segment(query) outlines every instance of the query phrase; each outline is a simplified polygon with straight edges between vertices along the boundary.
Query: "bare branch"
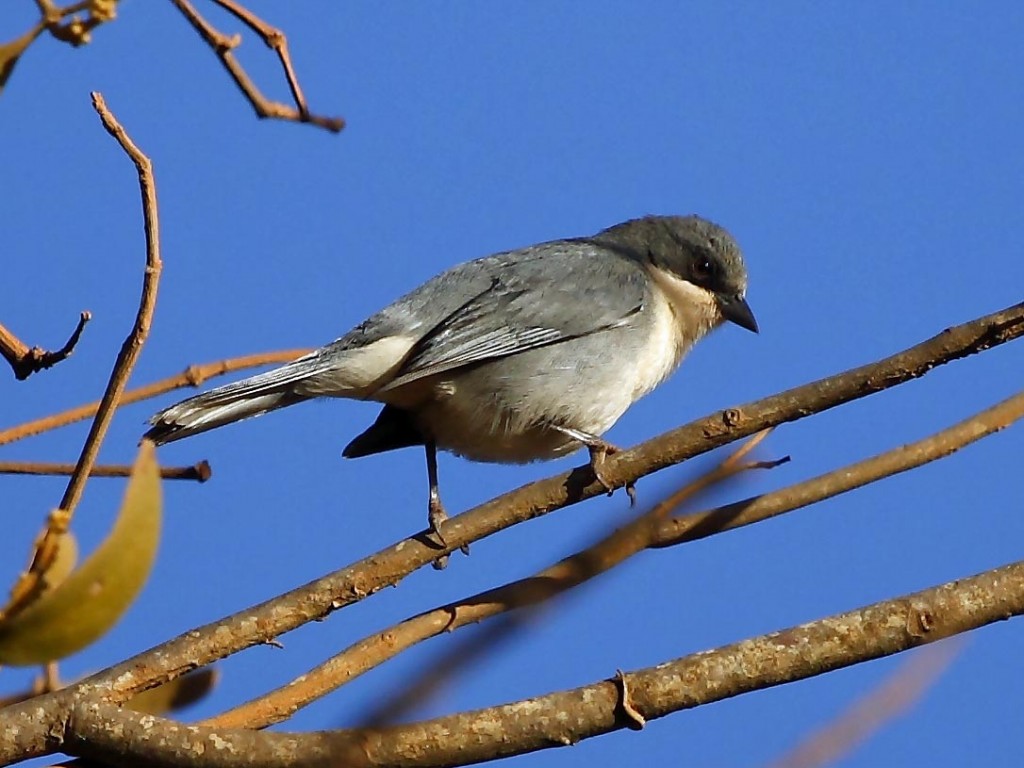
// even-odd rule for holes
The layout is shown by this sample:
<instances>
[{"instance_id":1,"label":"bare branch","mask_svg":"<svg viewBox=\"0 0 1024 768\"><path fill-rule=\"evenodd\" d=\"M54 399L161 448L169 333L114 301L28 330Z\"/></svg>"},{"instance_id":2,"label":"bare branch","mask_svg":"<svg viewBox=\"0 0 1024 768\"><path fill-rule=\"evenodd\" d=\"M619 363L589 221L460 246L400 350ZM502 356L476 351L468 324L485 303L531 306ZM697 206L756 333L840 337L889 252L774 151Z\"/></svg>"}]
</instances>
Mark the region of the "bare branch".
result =
<instances>
[{"instance_id":1,"label":"bare branch","mask_svg":"<svg viewBox=\"0 0 1024 768\"><path fill-rule=\"evenodd\" d=\"M1024 562L1019 562L970 577L812 622L624 674L586 686L508 704L438 718L422 722L365 731L318 732L303 735L187 726L156 717L139 715L110 704L62 691L68 715L45 746L26 737L41 726L28 721L40 712L40 698L10 707L5 712L8 729L0 735L0 761L36 756L50 749L120 765L195 766L199 768L251 766L387 765L396 768L466 765L578 742L683 710L806 678L900 652L1024 613ZM620 676L628 679L629 707L624 707Z\"/></svg>"},{"instance_id":2,"label":"bare branch","mask_svg":"<svg viewBox=\"0 0 1024 768\"><path fill-rule=\"evenodd\" d=\"M0 461L0 474L53 476L54 475L70 475L76 470L76 465L68 463ZM174 467L160 467L161 478L171 480L193 480L205 483L213 474L208 462L203 460L192 466ZM130 476L132 467L128 465L94 465L90 472L90 477L122 478Z\"/></svg>"},{"instance_id":3,"label":"bare branch","mask_svg":"<svg viewBox=\"0 0 1024 768\"><path fill-rule=\"evenodd\" d=\"M139 308L131 331L120 349L102 399L78 460L56 514L50 514L44 533L35 541L31 568L22 574L12 589L12 594L27 594L32 592L50 562L40 554L53 550L53 539L66 531L96 460L108 427L139 353L148 335L155 304L161 267L155 184L150 160L141 152L107 108L100 93L92 92L93 104L105 128L119 143L137 168L142 197L147 259Z\"/></svg>"},{"instance_id":4,"label":"bare branch","mask_svg":"<svg viewBox=\"0 0 1024 768\"><path fill-rule=\"evenodd\" d=\"M286 685L205 721L202 725L231 728L236 727L261 728L281 722L302 708L424 640L509 612L528 607L535 607L611 569L647 546L657 523L686 500L700 492L725 481L746 469L739 461L766 433L761 433L716 467L675 492L646 512L589 547L534 575L419 614L361 640ZM363 722L372 727L398 719L409 707L406 701L419 699L454 673L463 664L478 657L482 651L478 643L471 649L460 646L444 661L433 665L420 677L409 682L399 694L386 698ZM517 625L507 622L486 636L484 644L489 647Z\"/></svg>"},{"instance_id":5,"label":"bare branch","mask_svg":"<svg viewBox=\"0 0 1024 768\"><path fill-rule=\"evenodd\" d=\"M171 0L216 55L254 109L259 118L275 118L289 121L313 124L332 132L340 132L346 123L341 117L326 117L310 113L294 73L283 32L268 25L238 3L227 0L214 0L259 34L267 45L275 50L281 63L296 103L294 107L267 98L258 88L234 55L232 50L241 44L241 35L227 36L217 30L197 11L189 0Z\"/></svg>"},{"instance_id":6,"label":"bare branch","mask_svg":"<svg viewBox=\"0 0 1024 768\"><path fill-rule=\"evenodd\" d=\"M783 489L707 511L667 520L662 523L652 547L664 547L695 540L767 519L815 503L886 477L901 473L946 456L988 435L1003 429L1024 416L1024 392L1015 395L932 436Z\"/></svg>"},{"instance_id":7,"label":"bare branch","mask_svg":"<svg viewBox=\"0 0 1024 768\"><path fill-rule=\"evenodd\" d=\"M17 380L25 380L33 373L50 368L69 357L77 344L86 324L91 318L91 312L82 311L77 326L62 348L51 353L38 347L30 348L0 324L0 353L11 366Z\"/></svg>"},{"instance_id":8,"label":"bare branch","mask_svg":"<svg viewBox=\"0 0 1024 768\"><path fill-rule=\"evenodd\" d=\"M1024 613L1024 561L974 576L795 627L628 673L631 708L647 721L678 711L810 677L888 655ZM615 679L498 707L452 715L425 722L389 728L367 734L366 750L371 764L397 766L463 765L577 742L582 739L633 726L637 722L622 708L621 685Z\"/></svg>"},{"instance_id":9,"label":"bare branch","mask_svg":"<svg viewBox=\"0 0 1024 768\"><path fill-rule=\"evenodd\" d=\"M197 387L209 378L252 367L288 362L308 352L308 349L294 349L255 354L189 366L183 372L125 392L119 401L122 406L148 399L170 391L190 386ZM97 413L100 403L96 401L53 415L35 420L0 431L0 445L10 443L89 418Z\"/></svg>"},{"instance_id":10,"label":"bare branch","mask_svg":"<svg viewBox=\"0 0 1024 768\"><path fill-rule=\"evenodd\" d=\"M250 646L268 642L281 634L362 599L437 559L438 549L422 542L422 533L387 548L352 565L271 600L195 630L83 680L70 688L35 699L30 712L13 707L3 713L18 730L17 743L35 755L48 748L48 736L69 710L71 699L97 695L118 705L137 693ZM950 329L929 340L883 360L734 409L722 411L665 434L634 449L609 457L606 472L618 485L779 423L795 420L923 375L938 365L1006 342L1024 334L1024 303ZM453 548L603 491L584 466L570 473L532 483L452 519L443 526L448 546ZM11 742L0 732L0 746ZM629 683L636 694L633 675Z\"/></svg>"},{"instance_id":11,"label":"bare branch","mask_svg":"<svg viewBox=\"0 0 1024 768\"><path fill-rule=\"evenodd\" d=\"M529 578L512 583L418 615L360 641L286 685L205 721L210 726L262 728L285 720L301 708L422 641L524 606L537 604L606 571L643 549L673 546L788 512L944 457L1024 417L1024 391L934 435L781 490L712 510L665 520L669 511L704 487L723 480L750 465L738 464L745 452L737 453L722 465L658 504L652 511L623 526L602 541ZM477 641L470 647L460 646L434 669L426 671L432 685L442 669L447 676L456 665L477 657ZM384 721L382 711L400 708L396 702L380 706L380 712L366 719L371 726ZM507 623L480 641L489 645L516 625ZM422 690L421 682L412 682L409 687Z\"/></svg>"},{"instance_id":12,"label":"bare branch","mask_svg":"<svg viewBox=\"0 0 1024 768\"><path fill-rule=\"evenodd\" d=\"M105 128L117 141L135 165L138 172L142 200L146 249L146 265L140 304L132 330L119 351L113 371L78 462L78 471L71 479L59 506L69 513L73 512L83 492L86 480L98 454L102 441L142 346L148 336L155 306L162 263L160 255L159 232L155 182L150 159L137 147L107 107L100 92L92 92L93 104Z\"/></svg>"}]
</instances>

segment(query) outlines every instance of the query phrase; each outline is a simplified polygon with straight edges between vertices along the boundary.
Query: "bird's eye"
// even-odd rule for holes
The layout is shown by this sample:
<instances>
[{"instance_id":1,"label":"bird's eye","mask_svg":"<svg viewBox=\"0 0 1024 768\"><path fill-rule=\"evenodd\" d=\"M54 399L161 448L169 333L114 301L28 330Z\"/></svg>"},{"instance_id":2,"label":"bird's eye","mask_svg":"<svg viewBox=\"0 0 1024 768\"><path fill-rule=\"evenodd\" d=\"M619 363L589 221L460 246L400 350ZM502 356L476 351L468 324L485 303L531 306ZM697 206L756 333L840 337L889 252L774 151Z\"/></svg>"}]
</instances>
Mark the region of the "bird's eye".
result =
<instances>
[{"instance_id":1,"label":"bird's eye","mask_svg":"<svg viewBox=\"0 0 1024 768\"><path fill-rule=\"evenodd\" d=\"M712 277L716 267L710 258L701 256L696 258L693 263L693 273L696 278L701 279L708 279Z\"/></svg>"}]
</instances>

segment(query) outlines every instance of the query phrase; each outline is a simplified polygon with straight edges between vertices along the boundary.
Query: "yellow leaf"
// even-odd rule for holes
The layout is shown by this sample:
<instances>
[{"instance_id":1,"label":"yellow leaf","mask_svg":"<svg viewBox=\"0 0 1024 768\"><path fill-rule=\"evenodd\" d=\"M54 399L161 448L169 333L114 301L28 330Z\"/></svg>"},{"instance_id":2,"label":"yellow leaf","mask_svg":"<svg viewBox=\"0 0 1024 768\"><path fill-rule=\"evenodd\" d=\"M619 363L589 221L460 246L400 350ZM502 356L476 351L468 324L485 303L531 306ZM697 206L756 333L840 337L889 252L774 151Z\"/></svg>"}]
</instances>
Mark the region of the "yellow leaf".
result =
<instances>
[{"instance_id":1,"label":"yellow leaf","mask_svg":"<svg viewBox=\"0 0 1024 768\"><path fill-rule=\"evenodd\" d=\"M159 715L181 709L202 699L210 692L217 682L218 674L214 669L205 668L191 672L170 682L136 695L123 706L128 709L148 714Z\"/></svg>"},{"instance_id":2,"label":"yellow leaf","mask_svg":"<svg viewBox=\"0 0 1024 768\"><path fill-rule=\"evenodd\" d=\"M64 531L45 538L41 536L40 541L46 540L45 549L41 549L37 541L34 559L29 572L23 574L12 589L11 599L0 611L0 623L23 610L64 581L72 571L77 561L78 553L77 541L71 531Z\"/></svg>"},{"instance_id":3,"label":"yellow leaf","mask_svg":"<svg viewBox=\"0 0 1024 768\"><path fill-rule=\"evenodd\" d=\"M11 617L0 621L0 664L17 665L36 665L63 658L87 646L110 630L137 596L148 576L155 558L160 535L161 517L161 493L159 471L152 442L143 441L130 478L118 517L109 535L84 563L57 586Z\"/></svg>"},{"instance_id":4,"label":"yellow leaf","mask_svg":"<svg viewBox=\"0 0 1024 768\"><path fill-rule=\"evenodd\" d=\"M0 91L1 93L14 68L19 58L40 33L45 29L45 25L41 22L20 37L8 43L0 44Z\"/></svg>"}]
</instances>

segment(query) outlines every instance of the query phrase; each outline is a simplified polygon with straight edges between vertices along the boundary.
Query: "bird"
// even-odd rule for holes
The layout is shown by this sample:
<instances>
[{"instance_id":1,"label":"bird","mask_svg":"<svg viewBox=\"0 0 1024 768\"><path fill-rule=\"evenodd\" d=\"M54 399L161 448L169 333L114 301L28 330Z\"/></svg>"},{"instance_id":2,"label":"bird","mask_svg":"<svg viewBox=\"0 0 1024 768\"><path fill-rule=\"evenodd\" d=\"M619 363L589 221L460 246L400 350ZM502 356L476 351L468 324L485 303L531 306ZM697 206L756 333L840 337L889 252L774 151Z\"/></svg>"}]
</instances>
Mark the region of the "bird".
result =
<instances>
[{"instance_id":1,"label":"bird","mask_svg":"<svg viewBox=\"0 0 1024 768\"><path fill-rule=\"evenodd\" d=\"M726 321L756 333L759 328L746 297L748 274L739 245L725 229L702 217L649 215L614 225L590 236L550 241L462 263L430 279L330 343L280 367L185 399L152 416L146 438L160 445L315 398L349 398L382 404L377 420L344 448L343 457L356 458L412 446L424 447L428 472L428 530L445 546L440 527L447 517L438 486L437 451L441 449L477 462L520 463L556 458L586 447L595 479L612 492L603 472L605 457L619 449L601 437L633 404L672 374L695 343Z\"/></svg>"}]
</instances>

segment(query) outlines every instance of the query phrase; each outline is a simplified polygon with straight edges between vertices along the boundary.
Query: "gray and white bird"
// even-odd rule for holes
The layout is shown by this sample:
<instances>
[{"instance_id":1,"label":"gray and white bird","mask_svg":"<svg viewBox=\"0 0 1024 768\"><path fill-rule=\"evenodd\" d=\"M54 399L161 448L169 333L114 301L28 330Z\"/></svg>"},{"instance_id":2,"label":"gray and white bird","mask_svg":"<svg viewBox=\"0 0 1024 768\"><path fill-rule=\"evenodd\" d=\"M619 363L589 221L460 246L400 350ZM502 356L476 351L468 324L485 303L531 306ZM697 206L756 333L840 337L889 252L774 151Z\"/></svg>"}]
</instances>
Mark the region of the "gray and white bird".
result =
<instances>
[{"instance_id":1,"label":"gray and white bird","mask_svg":"<svg viewBox=\"0 0 1024 768\"><path fill-rule=\"evenodd\" d=\"M600 438L635 401L655 388L675 370L691 346L726 320L756 333L758 325L746 300L747 274L740 248L724 229L700 217L650 216L620 223L593 236L547 242L460 264L433 278L329 344L279 368L191 397L154 415L146 437L160 445L313 398L340 397L384 403L377 420L344 449L343 456L353 458L415 445L425 446L429 484L428 521L440 539L439 525L446 517L438 489L436 450L440 448L476 461L521 463L557 457L587 446L595 477L611 490L600 471L606 454L616 449Z\"/></svg>"}]
</instances>

